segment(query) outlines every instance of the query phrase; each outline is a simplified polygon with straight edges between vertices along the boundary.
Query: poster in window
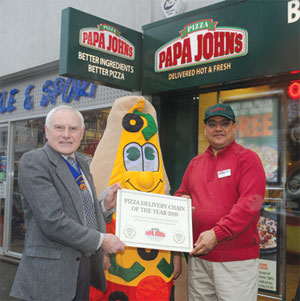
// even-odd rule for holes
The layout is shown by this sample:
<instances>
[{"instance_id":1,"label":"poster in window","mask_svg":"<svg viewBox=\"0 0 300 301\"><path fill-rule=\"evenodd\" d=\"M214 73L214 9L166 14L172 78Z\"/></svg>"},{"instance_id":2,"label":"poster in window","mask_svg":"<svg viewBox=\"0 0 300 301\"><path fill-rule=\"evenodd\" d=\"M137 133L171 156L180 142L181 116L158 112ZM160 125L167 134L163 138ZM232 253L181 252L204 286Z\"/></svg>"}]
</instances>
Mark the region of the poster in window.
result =
<instances>
[{"instance_id":1,"label":"poster in window","mask_svg":"<svg viewBox=\"0 0 300 301\"><path fill-rule=\"evenodd\" d=\"M279 293L279 285L280 279L279 275L280 259L280 228L279 207L278 203L264 203L261 211L261 215L258 224L258 228L260 239L260 246L259 269L259 290L261 291L273 293Z\"/></svg>"},{"instance_id":2,"label":"poster in window","mask_svg":"<svg viewBox=\"0 0 300 301\"><path fill-rule=\"evenodd\" d=\"M278 129L279 122L278 113L278 96L273 96L271 97L257 98L249 100L245 100L230 102L230 104L236 116L237 129L236 136L236 142L254 151L258 154L262 161L266 175L267 183L278 183L280 175L279 172L279 160Z\"/></svg>"}]
</instances>

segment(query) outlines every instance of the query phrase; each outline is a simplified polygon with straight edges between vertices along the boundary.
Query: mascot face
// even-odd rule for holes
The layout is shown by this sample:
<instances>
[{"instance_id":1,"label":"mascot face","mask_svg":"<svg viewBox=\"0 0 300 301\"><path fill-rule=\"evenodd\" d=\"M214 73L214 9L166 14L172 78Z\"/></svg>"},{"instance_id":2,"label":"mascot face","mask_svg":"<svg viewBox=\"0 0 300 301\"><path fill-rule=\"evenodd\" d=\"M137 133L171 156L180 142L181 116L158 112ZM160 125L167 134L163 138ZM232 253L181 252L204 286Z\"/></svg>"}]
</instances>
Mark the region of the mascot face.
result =
<instances>
[{"instance_id":1,"label":"mascot face","mask_svg":"<svg viewBox=\"0 0 300 301\"><path fill-rule=\"evenodd\" d=\"M157 128L154 118L149 114L141 113L145 102L139 101L135 106L131 108L127 114L123 118L122 123L123 129L117 154L109 184L110 185L119 181L123 188L140 191L164 194L165 192L165 185L160 148L157 132Z\"/></svg>"}]
</instances>

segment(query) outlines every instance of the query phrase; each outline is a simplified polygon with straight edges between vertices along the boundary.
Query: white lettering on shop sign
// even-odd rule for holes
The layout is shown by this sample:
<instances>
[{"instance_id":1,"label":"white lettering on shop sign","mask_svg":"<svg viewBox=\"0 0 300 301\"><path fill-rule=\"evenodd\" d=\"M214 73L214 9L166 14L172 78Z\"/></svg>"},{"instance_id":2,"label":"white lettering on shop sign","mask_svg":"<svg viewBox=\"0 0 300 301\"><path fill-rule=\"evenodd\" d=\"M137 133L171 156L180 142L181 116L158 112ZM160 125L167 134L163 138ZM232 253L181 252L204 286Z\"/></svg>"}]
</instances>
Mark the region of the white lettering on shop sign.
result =
<instances>
[{"instance_id":1,"label":"white lettering on shop sign","mask_svg":"<svg viewBox=\"0 0 300 301\"><path fill-rule=\"evenodd\" d=\"M292 23L297 22L300 18L300 0L293 0L288 2L288 23Z\"/></svg>"}]
</instances>

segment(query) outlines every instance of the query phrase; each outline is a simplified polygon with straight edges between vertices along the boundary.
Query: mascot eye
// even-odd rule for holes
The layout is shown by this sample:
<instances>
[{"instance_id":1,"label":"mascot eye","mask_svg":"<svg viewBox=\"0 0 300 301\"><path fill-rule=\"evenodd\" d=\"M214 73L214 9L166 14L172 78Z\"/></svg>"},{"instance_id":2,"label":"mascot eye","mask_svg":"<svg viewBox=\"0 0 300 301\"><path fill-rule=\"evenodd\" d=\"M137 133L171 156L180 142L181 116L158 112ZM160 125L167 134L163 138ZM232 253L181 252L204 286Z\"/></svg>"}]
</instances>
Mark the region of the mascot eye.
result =
<instances>
[{"instance_id":1,"label":"mascot eye","mask_svg":"<svg viewBox=\"0 0 300 301\"><path fill-rule=\"evenodd\" d=\"M145 150L145 156L147 160L154 160L155 158L154 150L152 148L148 147L146 147Z\"/></svg>"},{"instance_id":2,"label":"mascot eye","mask_svg":"<svg viewBox=\"0 0 300 301\"><path fill-rule=\"evenodd\" d=\"M123 128L129 132L137 132L142 128L144 123L141 117L140 116L135 114L128 113L123 117L122 124Z\"/></svg>"},{"instance_id":3,"label":"mascot eye","mask_svg":"<svg viewBox=\"0 0 300 301\"><path fill-rule=\"evenodd\" d=\"M123 153L123 159L125 167L127 171L142 171L143 169L143 163L142 150L140 145L136 143L130 143L124 148Z\"/></svg>"},{"instance_id":4,"label":"mascot eye","mask_svg":"<svg viewBox=\"0 0 300 301\"><path fill-rule=\"evenodd\" d=\"M158 171L159 167L159 156L158 152L156 148L153 144L149 143L146 143L143 147L144 171Z\"/></svg>"},{"instance_id":5,"label":"mascot eye","mask_svg":"<svg viewBox=\"0 0 300 301\"><path fill-rule=\"evenodd\" d=\"M129 147L131 148L127 149L126 154L127 152L127 158L131 161L135 161L139 159L140 157L140 150L135 147Z\"/></svg>"}]
</instances>

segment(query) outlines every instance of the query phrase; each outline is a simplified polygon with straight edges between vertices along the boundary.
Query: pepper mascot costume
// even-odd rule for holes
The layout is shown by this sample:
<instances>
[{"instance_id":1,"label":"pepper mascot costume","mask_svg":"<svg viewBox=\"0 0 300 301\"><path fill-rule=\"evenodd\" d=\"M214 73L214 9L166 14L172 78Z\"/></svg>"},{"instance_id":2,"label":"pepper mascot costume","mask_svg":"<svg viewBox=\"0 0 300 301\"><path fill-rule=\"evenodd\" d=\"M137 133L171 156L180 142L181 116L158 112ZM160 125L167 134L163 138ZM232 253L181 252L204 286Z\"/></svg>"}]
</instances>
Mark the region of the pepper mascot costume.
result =
<instances>
[{"instance_id":1,"label":"pepper mascot costume","mask_svg":"<svg viewBox=\"0 0 300 301\"><path fill-rule=\"evenodd\" d=\"M91 170L99 197L106 187L119 182L123 188L152 193L165 194L169 192L169 184L164 167L160 148L157 128L156 113L151 103L140 96L129 96L120 98L115 101L107 120L107 125L103 136L98 145L91 164ZM143 301L148 300L163 301L172 299L173 275L173 255L171 251L126 247L124 253L109 254L110 264L109 269L105 270L107 282L107 292L102 292L91 286L90 295L90 301L107 300L116 300ZM106 225L108 233L115 233L115 212L112 221Z\"/></svg>"}]
</instances>

